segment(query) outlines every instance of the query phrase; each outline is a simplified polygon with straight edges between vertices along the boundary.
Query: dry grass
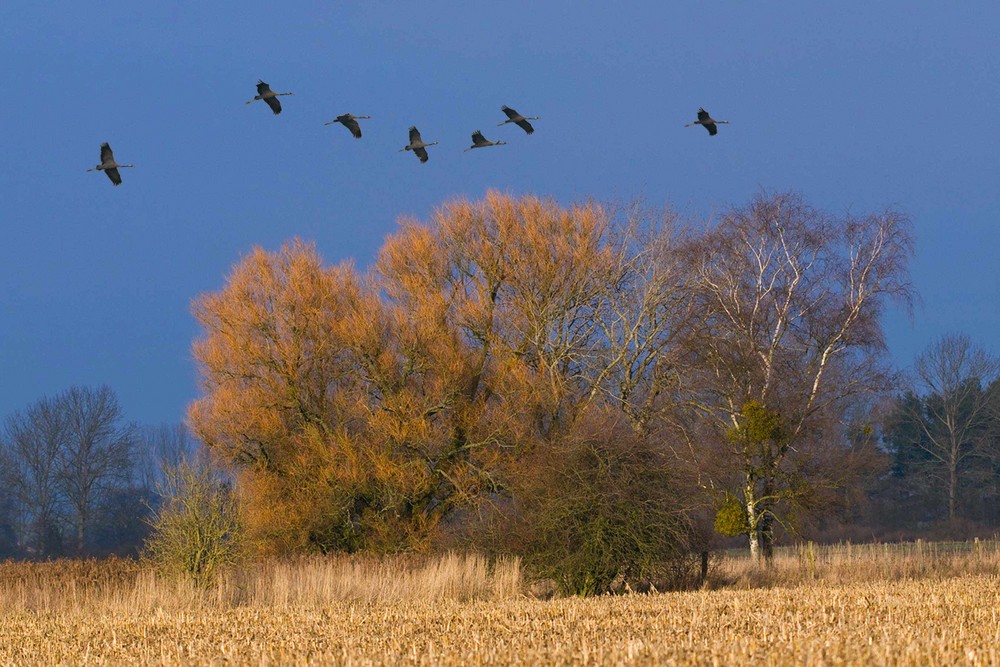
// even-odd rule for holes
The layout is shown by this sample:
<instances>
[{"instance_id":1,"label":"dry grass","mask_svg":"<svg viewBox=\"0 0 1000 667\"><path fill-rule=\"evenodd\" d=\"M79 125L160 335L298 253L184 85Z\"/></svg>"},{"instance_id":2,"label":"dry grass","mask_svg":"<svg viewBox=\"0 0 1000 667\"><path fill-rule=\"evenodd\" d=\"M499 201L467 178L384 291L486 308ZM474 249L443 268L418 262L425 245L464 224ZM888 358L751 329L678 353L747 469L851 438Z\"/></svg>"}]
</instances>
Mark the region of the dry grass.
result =
<instances>
[{"instance_id":1,"label":"dry grass","mask_svg":"<svg viewBox=\"0 0 1000 667\"><path fill-rule=\"evenodd\" d=\"M290 664L402 665L553 664L594 665L631 664L842 664L907 665L1000 664L1000 572L996 548L949 555L923 548L922 555L853 548L851 553L817 550L803 562L794 552L779 554L775 570L788 576L791 585L782 585L772 573L765 589L747 588L759 574L741 559L728 559L718 565L713 585L727 588L690 592L543 601L526 598L516 560L493 565L476 556L450 556L435 560L314 559L260 565L205 592L161 579L131 564L0 565L0 664ZM894 560L905 575L882 577Z\"/></svg>"},{"instance_id":2,"label":"dry grass","mask_svg":"<svg viewBox=\"0 0 1000 667\"><path fill-rule=\"evenodd\" d=\"M369 557L320 557L264 562L225 574L216 585L204 591L183 579L160 576L156 571L128 560L88 561L57 561L45 563L7 563L0 565L0 614L22 611L39 614L54 614L82 612L105 613L125 608L131 611L218 609L241 607L268 608L292 606L313 607L333 603L390 604L413 602L500 600L523 594L523 585L519 559L504 559L491 564L483 556L450 554L436 558L400 557L389 559Z\"/></svg>"},{"instance_id":3,"label":"dry grass","mask_svg":"<svg viewBox=\"0 0 1000 667\"><path fill-rule=\"evenodd\" d=\"M843 544L822 546L806 543L799 546L778 548L770 565L766 569L755 566L747 555L733 556L717 559L708 584L712 587L765 587L798 585L818 582L824 585L881 581L885 582L927 578L945 578L975 575L995 575L1000 573L1000 540L977 540L970 542L918 542L886 544Z\"/></svg>"}]
</instances>

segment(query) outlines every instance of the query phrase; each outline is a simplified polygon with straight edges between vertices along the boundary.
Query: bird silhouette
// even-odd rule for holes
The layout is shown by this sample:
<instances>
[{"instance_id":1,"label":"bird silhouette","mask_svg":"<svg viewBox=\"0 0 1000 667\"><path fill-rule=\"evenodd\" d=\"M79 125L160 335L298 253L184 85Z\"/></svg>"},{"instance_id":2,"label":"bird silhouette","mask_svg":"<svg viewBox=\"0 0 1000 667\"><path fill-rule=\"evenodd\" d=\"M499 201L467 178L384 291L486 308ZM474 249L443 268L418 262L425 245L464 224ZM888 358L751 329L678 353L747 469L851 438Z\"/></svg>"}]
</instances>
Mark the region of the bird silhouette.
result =
<instances>
[{"instance_id":1,"label":"bird silhouette","mask_svg":"<svg viewBox=\"0 0 1000 667\"><path fill-rule=\"evenodd\" d=\"M480 130L476 130L471 136L472 137L473 145L465 150L465 152L478 148L501 145L504 145L508 142L500 141L491 141L486 139Z\"/></svg>"},{"instance_id":2,"label":"bird silhouette","mask_svg":"<svg viewBox=\"0 0 1000 667\"><path fill-rule=\"evenodd\" d=\"M116 162L111 148L108 142L101 143L101 150L100 155L101 163L92 168L87 170L88 172L95 171L104 171L115 187L121 185L122 181L118 168L133 168L134 164L120 164Z\"/></svg>"},{"instance_id":3,"label":"bird silhouette","mask_svg":"<svg viewBox=\"0 0 1000 667\"><path fill-rule=\"evenodd\" d=\"M293 95L294 93L290 92L276 93L270 89L269 84L259 80L256 87L258 94L252 99L247 101L246 104L250 104L257 100L264 100L266 104L270 107L274 115L280 114L282 110L280 102L277 97L282 96Z\"/></svg>"},{"instance_id":4,"label":"bird silhouette","mask_svg":"<svg viewBox=\"0 0 1000 667\"><path fill-rule=\"evenodd\" d=\"M717 124L728 124L730 121L712 119L709 113L703 108L699 108L697 115L699 119L684 126L689 127L695 125L702 125L708 132L710 136L714 136L718 133Z\"/></svg>"},{"instance_id":5,"label":"bird silhouette","mask_svg":"<svg viewBox=\"0 0 1000 667\"><path fill-rule=\"evenodd\" d=\"M359 124L356 119L370 119L372 116L356 116L347 112L347 114L339 115L333 120L324 124L324 126L340 123L346 127L356 139L360 139L362 136L362 132Z\"/></svg>"},{"instance_id":6,"label":"bird silhouette","mask_svg":"<svg viewBox=\"0 0 1000 667\"><path fill-rule=\"evenodd\" d=\"M505 105L500 108L508 117L508 120L498 123L498 127L508 123L515 123L525 131L529 135L533 133L534 129L529 120L537 120L541 117L526 117L509 107Z\"/></svg>"},{"instance_id":7,"label":"bird silhouette","mask_svg":"<svg viewBox=\"0 0 1000 667\"><path fill-rule=\"evenodd\" d=\"M440 142L424 143L416 126L409 127L409 135L410 143L399 151L400 152L412 150L417 156L422 164L427 162L429 158L426 148L430 146L436 145Z\"/></svg>"}]
</instances>

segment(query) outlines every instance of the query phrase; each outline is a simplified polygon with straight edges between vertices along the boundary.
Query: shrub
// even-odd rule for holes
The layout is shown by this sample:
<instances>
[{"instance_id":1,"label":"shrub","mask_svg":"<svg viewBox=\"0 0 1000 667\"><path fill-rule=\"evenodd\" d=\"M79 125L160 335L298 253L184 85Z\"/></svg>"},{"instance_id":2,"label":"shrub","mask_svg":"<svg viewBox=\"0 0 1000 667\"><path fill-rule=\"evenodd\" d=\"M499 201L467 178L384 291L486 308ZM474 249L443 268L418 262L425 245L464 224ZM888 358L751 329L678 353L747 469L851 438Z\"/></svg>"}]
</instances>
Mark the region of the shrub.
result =
<instances>
[{"instance_id":1,"label":"shrub","mask_svg":"<svg viewBox=\"0 0 1000 667\"><path fill-rule=\"evenodd\" d=\"M153 512L150 522L154 534L146 541L145 556L165 571L188 576L198 585L204 587L211 583L222 569L239 561L244 553L244 542L234 495L230 486L211 470L207 464L184 462L164 469L165 480L158 488L162 503Z\"/></svg>"},{"instance_id":2,"label":"shrub","mask_svg":"<svg viewBox=\"0 0 1000 667\"><path fill-rule=\"evenodd\" d=\"M625 434L607 436L588 438L549 452L549 464L541 469L542 475L534 492L525 496L531 499L524 517L529 535L524 557L537 574L555 580L563 594L593 595L609 592L618 586L639 589L650 583L680 585L679 572L693 563L688 557L693 533L689 519L679 502L678 483L660 457L644 442Z\"/></svg>"}]
</instances>

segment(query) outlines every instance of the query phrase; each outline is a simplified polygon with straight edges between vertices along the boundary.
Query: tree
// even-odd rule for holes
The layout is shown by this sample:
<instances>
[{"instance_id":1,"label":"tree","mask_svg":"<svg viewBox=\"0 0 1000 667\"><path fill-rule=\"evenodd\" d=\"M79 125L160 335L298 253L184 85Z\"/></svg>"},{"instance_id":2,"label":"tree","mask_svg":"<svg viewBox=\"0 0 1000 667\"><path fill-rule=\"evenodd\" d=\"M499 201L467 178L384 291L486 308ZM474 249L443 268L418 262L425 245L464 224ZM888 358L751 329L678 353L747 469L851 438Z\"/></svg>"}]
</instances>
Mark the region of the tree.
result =
<instances>
[{"instance_id":1,"label":"tree","mask_svg":"<svg viewBox=\"0 0 1000 667\"><path fill-rule=\"evenodd\" d=\"M379 391L358 372L366 340L377 346L383 335L380 304L349 265L326 267L312 246L296 239L272 254L257 248L235 267L221 291L200 296L192 308L204 332L192 349L200 371L202 396L189 407L188 418L195 435L222 461L237 469L237 489L244 496L245 522L249 537L266 549L281 551L303 549L359 549L360 522L371 508L378 517L384 514L377 497L388 470L381 444L366 437L368 396Z\"/></svg>"},{"instance_id":2,"label":"tree","mask_svg":"<svg viewBox=\"0 0 1000 667\"><path fill-rule=\"evenodd\" d=\"M16 501L10 485L4 483L5 474L0 472L0 560L14 557L18 555L19 549L16 522ZM10 471L14 465L9 459L1 437L0 439L0 471Z\"/></svg>"},{"instance_id":3,"label":"tree","mask_svg":"<svg viewBox=\"0 0 1000 667\"><path fill-rule=\"evenodd\" d=\"M118 490L128 485L136 427L124 421L124 414L114 392L107 385L96 388L73 387L58 398L65 421L64 441L59 453L59 479L62 490L72 514L75 531L75 547L77 554L84 554L88 548L88 537L96 515L103 509L102 505Z\"/></svg>"},{"instance_id":4,"label":"tree","mask_svg":"<svg viewBox=\"0 0 1000 667\"><path fill-rule=\"evenodd\" d=\"M526 563L542 576L555 580L565 594L591 595L609 592L616 583L636 589L651 583L679 587L693 580L690 555L697 538L691 522L690 505L681 501L687 488L673 459L657 440L642 436L612 411L590 415L575 426L572 433L531 456L524 463L531 473L520 476L516 490L518 516L504 524L504 530L517 541Z\"/></svg>"},{"instance_id":5,"label":"tree","mask_svg":"<svg viewBox=\"0 0 1000 667\"><path fill-rule=\"evenodd\" d=\"M551 201L490 194L481 202L454 201L439 209L431 226L406 221L400 234L389 240L379 259L380 281L400 319L411 350L422 340L448 341L454 374L443 386L452 390L423 404L460 408L435 412L445 430L420 447L428 461L463 462L465 475L445 480L444 491L458 490L458 497L499 501L512 497L499 531L541 570L568 568L564 587L579 591L603 590L617 574L637 578L687 546L687 514L658 424L676 396L677 339L693 313L682 289L687 278L673 252L680 236L670 215L656 216L636 206L617 211L591 203L563 208ZM623 435L617 423L626 421L635 433ZM643 466L647 486L635 483ZM442 363L423 363L418 368L441 368Z\"/></svg>"},{"instance_id":6,"label":"tree","mask_svg":"<svg viewBox=\"0 0 1000 667\"><path fill-rule=\"evenodd\" d=\"M911 244L906 219L896 214L836 218L814 211L792 195L761 196L701 235L680 229L672 215L655 215L638 206L611 208L588 202L564 208L550 200L489 193L483 201L453 200L437 210L428 224L406 219L386 241L372 270L361 276L349 265L326 267L312 246L297 240L272 253L257 249L235 267L222 291L200 296L193 308L204 332L193 348L202 377L202 394L188 412L192 427L208 448L236 467L248 530L271 549L429 549L451 518L490 506L527 507L531 460L571 457L601 467L615 447L587 457L571 443L593 443L593 424L626 425L651 462L669 454L674 471L744 505L752 550L769 554L772 523L830 497L822 489L844 483L849 460L861 459L846 416L860 398L887 386L880 315L888 298L910 298L906 269ZM781 425L770 432L754 426L760 420ZM725 465L707 465L713 454Z\"/></svg>"},{"instance_id":7,"label":"tree","mask_svg":"<svg viewBox=\"0 0 1000 667\"><path fill-rule=\"evenodd\" d=\"M0 481L8 490L14 505L15 522L18 526L24 551L35 558L45 558L59 555L61 548L61 519L64 499L60 482L60 457L68 429L67 421L59 399L41 398L25 410L12 413L4 422L2 439L4 464L0 470Z\"/></svg>"},{"instance_id":8,"label":"tree","mask_svg":"<svg viewBox=\"0 0 1000 667\"><path fill-rule=\"evenodd\" d=\"M164 469L169 466L175 468L183 462L191 460L197 455L199 444L185 425L181 423L164 423L156 425L146 425L138 429L136 433L134 476L132 483L143 489L151 491L162 479Z\"/></svg>"},{"instance_id":9,"label":"tree","mask_svg":"<svg viewBox=\"0 0 1000 667\"><path fill-rule=\"evenodd\" d=\"M123 556L138 555L150 532L150 514L157 509L160 498L157 493L159 486L165 481L164 470L168 467L177 467L180 463L194 459L197 444L185 426L178 424L148 425L136 428L128 466L119 472L114 484L106 488L99 504L99 512L90 519L86 541L88 552L94 555L113 554Z\"/></svg>"},{"instance_id":10,"label":"tree","mask_svg":"<svg viewBox=\"0 0 1000 667\"><path fill-rule=\"evenodd\" d=\"M924 469L939 482L946 498L948 521L954 521L957 515L959 492L964 477L972 472L974 459L990 460L992 452L991 428L996 418L993 412L995 399L987 389L1000 375L1000 360L973 343L965 334L943 336L918 356L914 364L918 392L923 392L920 400L908 400L901 404L909 423L920 429L907 444L914 446L924 455Z\"/></svg>"},{"instance_id":11,"label":"tree","mask_svg":"<svg viewBox=\"0 0 1000 667\"><path fill-rule=\"evenodd\" d=\"M195 584L203 587L211 584L223 569L239 561L245 554L244 534L239 520L236 500L229 485L210 466L206 460L193 460L165 466L163 470L164 478L157 489L161 499L148 522L154 531L146 543L145 556L166 571L191 577Z\"/></svg>"},{"instance_id":12,"label":"tree","mask_svg":"<svg viewBox=\"0 0 1000 667\"><path fill-rule=\"evenodd\" d=\"M668 252L673 246L671 219L651 221L635 207L622 220L594 202L563 209L553 201L491 193L482 202L453 201L440 208L429 225L407 220L386 242L371 273L359 277L350 266L326 267L310 245L295 240L273 254L257 249L234 269L222 291L200 297L193 308L205 334L194 345L202 379L202 395L189 411L190 423L207 447L237 467L250 532L274 549L427 549L448 517L508 498L522 469L518 464L536 450L557 452L588 411L612 409L625 416L636 431L648 434L671 393L674 329L690 308L672 289L686 278Z\"/></svg>"},{"instance_id":13,"label":"tree","mask_svg":"<svg viewBox=\"0 0 1000 667\"><path fill-rule=\"evenodd\" d=\"M748 207L726 212L716 226L692 244L690 251L691 271L698 277L693 296L705 317L703 328L689 339L691 403L703 433L714 444L721 463L708 477L720 493L738 496L745 508L753 558L770 555L772 521L787 517L789 508L810 495L810 462L828 458L825 453L840 445L832 427L854 397L887 389L889 376L880 356L884 346L880 316L888 299L910 300L907 265L913 246L907 218L892 211L861 217L833 217L807 206L797 194L758 195ZM780 424L780 438L750 439L741 435L758 413Z\"/></svg>"},{"instance_id":14,"label":"tree","mask_svg":"<svg viewBox=\"0 0 1000 667\"><path fill-rule=\"evenodd\" d=\"M783 429L782 420L778 413L770 410L757 401L750 401L743 406L738 423L726 435L727 441L739 451L745 464L744 472L746 483L743 490L742 503L738 501L736 496L726 492L715 522L716 529L729 536L746 535L759 538L764 557L771 557L772 525L777 515L772 509L782 500L795 498L796 485L785 478L785 471L779 466L774 465L786 450L787 432Z\"/></svg>"}]
</instances>

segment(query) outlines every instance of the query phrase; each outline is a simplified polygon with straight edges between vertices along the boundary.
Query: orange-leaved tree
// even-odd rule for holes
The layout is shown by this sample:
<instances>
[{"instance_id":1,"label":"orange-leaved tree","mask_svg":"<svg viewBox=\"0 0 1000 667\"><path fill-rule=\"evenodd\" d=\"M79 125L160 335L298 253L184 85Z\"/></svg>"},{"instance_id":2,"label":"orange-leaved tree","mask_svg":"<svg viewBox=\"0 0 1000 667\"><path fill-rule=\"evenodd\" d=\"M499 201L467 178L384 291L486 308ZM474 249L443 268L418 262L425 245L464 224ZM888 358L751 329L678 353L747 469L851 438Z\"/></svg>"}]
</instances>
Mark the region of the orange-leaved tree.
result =
<instances>
[{"instance_id":1,"label":"orange-leaved tree","mask_svg":"<svg viewBox=\"0 0 1000 667\"><path fill-rule=\"evenodd\" d=\"M357 523L380 474L389 474L378 467L383 458L376 445L356 436L364 419L364 404L357 398L366 392L352 349L365 332L371 304L361 279L349 265L325 267L313 246L295 239L274 254L257 248L235 267L222 291L203 295L195 301L194 312L205 333L194 343L194 355L201 372L202 397L189 407L189 420L196 433L217 456L236 467L250 534L279 551L313 545L323 548L357 548L360 538Z\"/></svg>"},{"instance_id":2,"label":"orange-leaved tree","mask_svg":"<svg viewBox=\"0 0 1000 667\"><path fill-rule=\"evenodd\" d=\"M591 202L565 208L550 200L490 193L481 202L453 201L438 209L428 224L406 219L384 245L372 270L362 277L348 265L325 267L314 247L296 239L275 253L257 249L237 265L221 291L200 296L193 308L204 332L193 348L202 378L202 396L189 409L190 424L211 450L236 467L250 533L271 549L422 549L432 544L449 518L486 503L495 507L534 485L525 480L538 473L537 457L559 457L567 442L593 442L593 423L624 423L652 448L655 426L676 399L682 348L676 342L693 311L684 295L689 276L672 254L677 233L672 216L658 218L635 206L617 212Z\"/></svg>"}]
</instances>

